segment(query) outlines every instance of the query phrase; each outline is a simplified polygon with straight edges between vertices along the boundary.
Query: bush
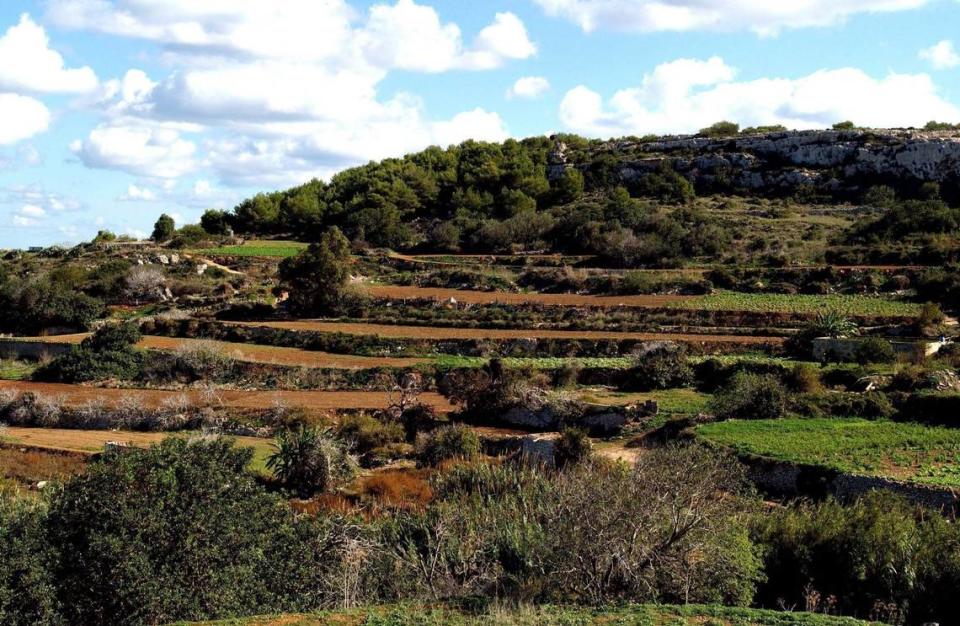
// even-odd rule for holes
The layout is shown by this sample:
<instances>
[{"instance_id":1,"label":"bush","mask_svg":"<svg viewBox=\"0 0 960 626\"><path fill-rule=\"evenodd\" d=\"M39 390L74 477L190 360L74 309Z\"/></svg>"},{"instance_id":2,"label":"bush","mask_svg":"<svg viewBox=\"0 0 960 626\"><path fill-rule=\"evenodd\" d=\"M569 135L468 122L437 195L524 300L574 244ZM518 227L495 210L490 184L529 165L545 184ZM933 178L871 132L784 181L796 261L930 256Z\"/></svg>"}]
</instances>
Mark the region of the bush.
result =
<instances>
[{"instance_id":1,"label":"bush","mask_svg":"<svg viewBox=\"0 0 960 626\"><path fill-rule=\"evenodd\" d=\"M349 443L352 451L361 455L390 444L403 442L405 438L405 431L402 423L394 421L386 422L380 420L365 413L355 413L343 417L337 428L338 436Z\"/></svg>"},{"instance_id":2,"label":"bush","mask_svg":"<svg viewBox=\"0 0 960 626\"><path fill-rule=\"evenodd\" d=\"M624 386L629 389L647 391L687 386L693 382L693 372L687 362L685 350L680 347L672 345L658 345L639 353L635 358L634 363L626 375Z\"/></svg>"},{"instance_id":3,"label":"bush","mask_svg":"<svg viewBox=\"0 0 960 626\"><path fill-rule=\"evenodd\" d=\"M78 346L74 346L69 353L62 355L35 371L34 379L74 383L109 379L130 380L138 378L141 374L144 362L143 354L133 347L140 339L140 332L134 324L110 324L103 327L86 339Z\"/></svg>"},{"instance_id":4,"label":"bush","mask_svg":"<svg viewBox=\"0 0 960 626\"><path fill-rule=\"evenodd\" d=\"M774 419L782 417L786 413L787 394L779 378L772 375L737 372L727 385L720 389L711 401L711 410L720 419Z\"/></svg>"},{"instance_id":5,"label":"bush","mask_svg":"<svg viewBox=\"0 0 960 626\"><path fill-rule=\"evenodd\" d=\"M444 461L453 459L468 460L476 458L480 455L481 447L479 437L470 427L462 424L453 424L439 428L431 433L422 435L418 438L416 448L416 455L421 465L435 467Z\"/></svg>"},{"instance_id":6,"label":"bush","mask_svg":"<svg viewBox=\"0 0 960 626\"><path fill-rule=\"evenodd\" d=\"M819 391L821 387L820 375L816 367L809 364L796 364L786 377L785 382L788 387L791 391L802 393L807 393Z\"/></svg>"},{"instance_id":7,"label":"bush","mask_svg":"<svg viewBox=\"0 0 960 626\"><path fill-rule=\"evenodd\" d=\"M562 432L560 438L555 442L554 453L554 464L559 469L578 464L589 459L592 453L593 445L591 439L585 431L574 428L565 428Z\"/></svg>"},{"instance_id":8,"label":"bush","mask_svg":"<svg viewBox=\"0 0 960 626\"><path fill-rule=\"evenodd\" d=\"M896 354L890 342L884 339L877 337L869 337L860 341L854 353L854 360L859 364L863 365L881 363L893 363L896 359Z\"/></svg>"},{"instance_id":9,"label":"bush","mask_svg":"<svg viewBox=\"0 0 960 626\"><path fill-rule=\"evenodd\" d=\"M55 579L51 576L51 564L55 555L44 535L44 509L42 505L14 495L0 494L0 553L3 557L0 561L0 623L9 626L58 626L64 623L59 614L61 607L57 592Z\"/></svg>"}]
</instances>

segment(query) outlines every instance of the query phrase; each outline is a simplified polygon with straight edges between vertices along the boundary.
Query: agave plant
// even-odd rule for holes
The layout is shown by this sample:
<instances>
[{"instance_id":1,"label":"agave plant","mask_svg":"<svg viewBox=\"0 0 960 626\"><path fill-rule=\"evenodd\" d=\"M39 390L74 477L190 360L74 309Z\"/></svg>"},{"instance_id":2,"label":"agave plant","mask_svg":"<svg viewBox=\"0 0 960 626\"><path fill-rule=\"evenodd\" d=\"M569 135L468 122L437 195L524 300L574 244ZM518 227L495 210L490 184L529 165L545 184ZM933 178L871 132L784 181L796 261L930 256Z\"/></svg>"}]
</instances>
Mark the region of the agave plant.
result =
<instances>
[{"instance_id":1,"label":"agave plant","mask_svg":"<svg viewBox=\"0 0 960 626\"><path fill-rule=\"evenodd\" d=\"M808 333L814 336L837 337L841 337L854 336L859 334L859 328L856 323L838 311L828 311L818 313L816 318L807 328Z\"/></svg>"},{"instance_id":2,"label":"agave plant","mask_svg":"<svg viewBox=\"0 0 960 626\"><path fill-rule=\"evenodd\" d=\"M356 471L356 465L353 459L348 455L340 441L333 437L330 431L306 426L281 431L277 434L273 452L266 461L266 465L285 486L294 491L301 497L308 497L315 493L332 489L353 477Z\"/></svg>"}]
</instances>

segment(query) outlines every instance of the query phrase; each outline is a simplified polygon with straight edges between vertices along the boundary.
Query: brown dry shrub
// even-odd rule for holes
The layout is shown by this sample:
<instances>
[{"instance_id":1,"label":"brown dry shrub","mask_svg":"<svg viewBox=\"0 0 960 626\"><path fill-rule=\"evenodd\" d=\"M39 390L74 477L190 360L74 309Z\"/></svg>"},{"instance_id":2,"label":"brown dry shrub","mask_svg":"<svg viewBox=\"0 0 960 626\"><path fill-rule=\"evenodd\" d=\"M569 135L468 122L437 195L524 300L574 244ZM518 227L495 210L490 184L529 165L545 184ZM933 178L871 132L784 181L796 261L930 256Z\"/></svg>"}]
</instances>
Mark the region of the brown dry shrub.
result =
<instances>
[{"instance_id":1,"label":"brown dry shrub","mask_svg":"<svg viewBox=\"0 0 960 626\"><path fill-rule=\"evenodd\" d=\"M419 509L425 507L433 498L433 491L427 479L431 473L423 470L390 470L372 475L364 479L360 485L361 493L382 505L393 508L412 509Z\"/></svg>"}]
</instances>

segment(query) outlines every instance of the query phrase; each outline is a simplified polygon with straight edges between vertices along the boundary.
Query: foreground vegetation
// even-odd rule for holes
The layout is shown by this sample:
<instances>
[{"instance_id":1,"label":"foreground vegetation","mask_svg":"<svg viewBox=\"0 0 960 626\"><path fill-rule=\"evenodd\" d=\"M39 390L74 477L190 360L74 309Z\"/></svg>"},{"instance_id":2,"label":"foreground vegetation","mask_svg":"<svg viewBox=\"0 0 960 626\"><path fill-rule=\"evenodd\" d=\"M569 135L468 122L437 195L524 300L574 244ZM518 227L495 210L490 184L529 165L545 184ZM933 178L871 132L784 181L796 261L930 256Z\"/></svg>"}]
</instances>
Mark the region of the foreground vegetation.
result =
<instances>
[{"instance_id":1,"label":"foreground vegetation","mask_svg":"<svg viewBox=\"0 0 960 626\"><path fill-rule=\"evenodd\" d=\"M859 626L866 623L856 619L797 612L784 613L776 611L701 605L644 605L602 609L588 609L576 607L539 606L519 607L481 606L471 607L467 603L462 607L451 605L409 605L394 607L375 607L344 611L333 611L310 615L292 615L273 617L261 617L204 623L203 626L320 626L345 623L367 626L598 626L659 626L663 624L674 626L698 626L703 623L712 626Z\"/></svg>"}]
</instances>

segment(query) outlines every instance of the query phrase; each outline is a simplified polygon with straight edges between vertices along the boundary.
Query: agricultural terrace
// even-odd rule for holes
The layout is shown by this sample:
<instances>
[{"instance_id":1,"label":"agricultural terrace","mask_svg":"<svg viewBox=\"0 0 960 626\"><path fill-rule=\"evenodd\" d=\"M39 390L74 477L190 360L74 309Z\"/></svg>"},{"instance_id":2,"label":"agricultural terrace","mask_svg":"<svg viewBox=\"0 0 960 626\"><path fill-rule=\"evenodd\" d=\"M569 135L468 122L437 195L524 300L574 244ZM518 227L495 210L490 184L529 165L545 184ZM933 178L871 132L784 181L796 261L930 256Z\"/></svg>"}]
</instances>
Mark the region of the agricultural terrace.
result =
<instances>
[{"instance_id":1,"label":"agricultural terrace","mask_svg":"<svg viewBox=\"0 0 960 626\"><path fill-rule=\"evenodd\" d=\"M814 465L849 473L885 477L928 484L960 487L960 433L958 429L888 421L870 421L861 419L809 418L804 419L754 420L733 420L699 426L696 430L697 435L709 442L727 447L739 453L760 456L783 461Z\"/></svg>"},{"instance_id":2,"label":"agricultural terrace","mask_svg":"<svg viewBox=\"0 0 960 626\"><path fill-rule=\"evenodd\" d=\"M194 250L193 252L218 257L245 257L282 258L293 257L308 246L304 243L292 241L254 240L235 245L219 246Z\"/></svg>"}]
</instances>

